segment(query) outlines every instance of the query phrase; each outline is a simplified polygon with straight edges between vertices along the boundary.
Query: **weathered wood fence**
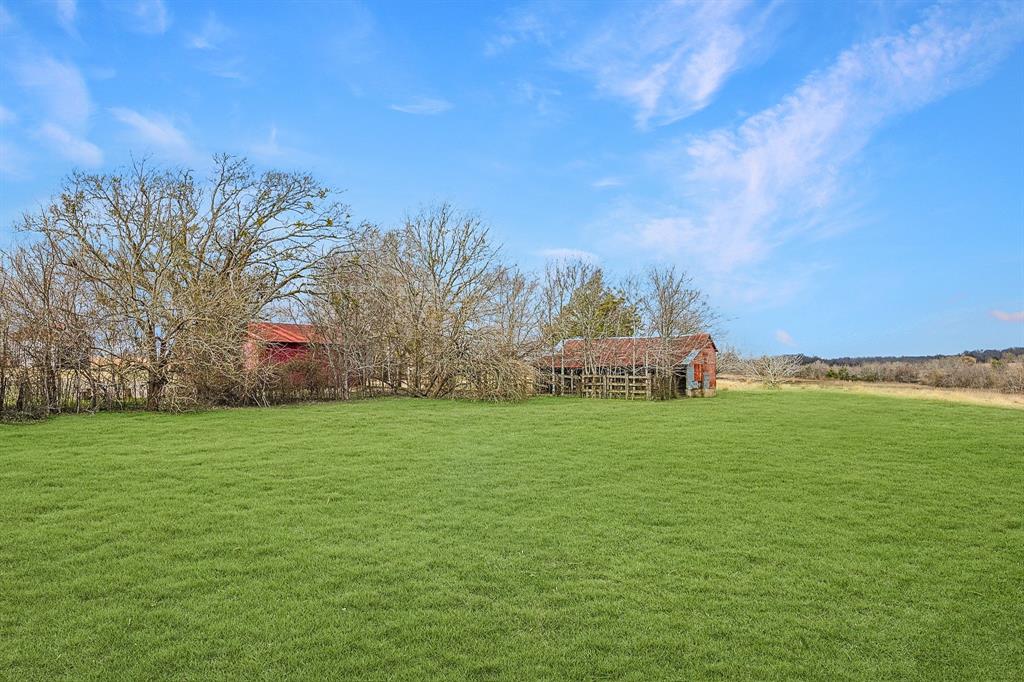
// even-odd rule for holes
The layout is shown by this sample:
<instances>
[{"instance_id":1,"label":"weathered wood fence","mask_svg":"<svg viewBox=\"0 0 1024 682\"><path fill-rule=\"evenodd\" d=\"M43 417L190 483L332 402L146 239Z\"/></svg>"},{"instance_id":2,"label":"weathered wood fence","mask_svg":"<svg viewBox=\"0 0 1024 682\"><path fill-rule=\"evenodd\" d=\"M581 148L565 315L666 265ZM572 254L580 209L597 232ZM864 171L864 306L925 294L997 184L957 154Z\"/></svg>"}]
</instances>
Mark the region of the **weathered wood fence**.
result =
<instances>
[{"instance_id":1,"label":"weathered wood fence","mask_svg":"<svg viewBox=\"0 0 1024 682\"><path fill-rule=\"evenodd\" d=\"M594 374L581 376L581 393L583 397L600 398L645 399L652 399L652 378L649 374L637 375Z\"/></svg>"},{"instance_id":2,"label":"weathered wood fence","mask_svg":"<svg viewBox=\"0 0 1024 682\"><path fill-rule=\"evenodd\" d=\"M654 400L667 399L676 397L676 385L673 377L658 376L652 373L624 374L555 375L553 383L550 376L544 376L542 385L538 387L538 392L593 398Z\"/></svg>"}]
</instances>

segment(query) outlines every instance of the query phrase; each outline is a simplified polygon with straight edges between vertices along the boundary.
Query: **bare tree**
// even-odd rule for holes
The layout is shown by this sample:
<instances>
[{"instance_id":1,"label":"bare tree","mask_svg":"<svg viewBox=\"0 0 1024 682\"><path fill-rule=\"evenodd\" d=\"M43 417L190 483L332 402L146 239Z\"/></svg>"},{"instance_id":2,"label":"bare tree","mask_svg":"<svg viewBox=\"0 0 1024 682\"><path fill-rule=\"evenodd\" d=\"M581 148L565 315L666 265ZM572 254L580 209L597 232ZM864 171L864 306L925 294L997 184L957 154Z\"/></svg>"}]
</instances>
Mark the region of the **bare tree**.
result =
<instances>
[{"instance_id":1,"label":"bare tree","mask_svg":"<svg viewBox=\"0 0 1024 682\"><path fill-rule=\"evenodd\" d=\"M272 400L288 371L263 361L248 338L249 322L290 311L317 326L307 375L346 398L356 387L365 394L383 390L427 397L470 395L490 399L519 398L530 392L538 351L547 346L553 387L558 346L571 337L581 340L583 371L594 374L612 365L610 337L635 335L640 329L665 339L707 328L714 315L689 278L673 269L651 270L646 281L631 276L612 282L598 266L580 261L549 264L541 281L506 264L482 220L444 204L422 210L391 231L366 224L350 228L348 210L309 175L273 172L257 174L245 160L219 155L207 180L197 180L191 170L158 168L141 161L110 175L74 173L48 207L25 216L20 227L40 240L0 262L0 394L6 404L15 384L18 405L39 404L52 412L71 394L110 404L143 395L149 409ZM634 358L634 365L651 366L651 358Z\"/></svg>"},{"instance_id":2,"label":"bare tree","mask_svg":"<svg viewBox=\"0 0 1024 682\"><path fill-rule=\"evenodd\" d=\"M241 346L246 321L277 300L298 296L305 290L308 274L338 243L339 232L348 222L347 208L331 200L331 192L308 175L276 172L257 174L245 160L223 155L216 157L208 183L197 182L190 170L154 169L143 161L110 175L72 174L59 197L37 214L24 216L22 229L42 235L61 265L75 271L89 288L108 332L106 351L147 376L146 406L154 410L163 406L167 385L182 372L188 348L207 352L210 344L182 344L183 339L217 339L221 349Z\"/></svg>"},{"instance_id":3,"label":"bare tree","mask_svg":"<svg viewBox=\"0 0 1024 682\"><path fill-rule=\"evenodd\" d=\"M397 277L391 265L397 260L395 238L387 237L373 225L366 224L351 232L348 250L336 253L323 262L314 276L315 288L304 309L304 316L314 324L320 344L318 352L330 369L332 383L339 388L343 397L348 397L349 390L354 384L375 390L379 388L395 389L402 383L402 375L395 371L395 364L406 330L396 315L398 298Z\"/></svg>"},{"instance_id":4,"label":"bare tree","mask_svg":"<svg viewBox=\"0 0 1024 682\"><path fill-rule=\"evenodd\" d=\"M12 335L13 321L9 306L11 283L11 279L4 254L0 253L0 417L2 417L7 406L9 386L15 370L15 361Z\"/></svg>"},{"instance_id":5,"label":"bare tree","mask_svg":"<svg viewBox=\"0 0 1024 682\"><path fill-rule=\"evenodd\" d=\"M593 264L583 260L562 260L550 261L546 264L540 289L539 312L541 337L547 348L550 378L549 391L556 392L556 370L559 366L558 348L561 343L572 335L570 328L570 316L567 309L574 293L594 277L598 270Z\"/></svg>"},{"instance_id":6,"label":"bare tree","mask_svg":"<svg viewBox=\"0 0 1024 682\"><path fill-rule=\"evenodd\" d=\"M697 287L691 277L674 266L652 267L647 271L642 300L645 326L649 334L667 338L710 331L718 322L718 315L710 305L704 292Z\"/></svg>"},{"instance_id":7,"label":"bare tree","mask_svg":"<svg viewBox=\"0 0 1024 682\"><path fill-rule=\"evenodd\" d=\"M8 371L16 374L17 392L16 409L20 412L50 413L60 411L71 394L80 395L81 383L90 380L90 356L94 342L94 334L81 279L58 262L44 244L34 244L17 248L3 258L3 295L0 301L0 332L3 336L3 395L7 393Z\"/></svg>"},{"instance_id":8,"label":"bare tree","mask_svg":"<svg viewBox=\"0 0 1024 682\"><path fill-rule=\"evenodd\" d=\"M720 374L737 374L742 375L745 369L744 360L734 345L724 345L720 350L717 357L717 367Z\"/></svg>"},{"instance_id":9,"label":"bare tree","mask_svg":"<svg viewBox=\"0 0 1024 682\"><path fill-rule=\"evenodd\" d=\"M531 393L536 382L535 371L531 361L542 342L538 334L538 308L536 304L537 282L532 277L508 268L501 268L495 281L493 293L481 319L471 327L468 362L465 370L475 397L487 399L523 399Z\"/></svg>"},{"instance_id":10,"label":"bare tree","mask_svg":"<svg viewBox=\"0 0 1024 682\"><path fill-rule=\"evenodd\" d=\"M348 251L330 259L318 271L316 293L312 298L309 315L321 331L331 363L348 381L419 396L442 397L466 393L487 398L513 398L523 396L522 386L530 381L527 357L537 342L533 279L504 266L483 222L474 215L462 213L445 203L409 216L400 228L386 233L368 225L352 232Z\"/></svg>"},{"instance_id":11,"label":"bare tree","mask_svg":"<svg viewBox=\"0 0 1024 682\"><path fill-rule=\"evenodd\" d=\"M616 287L607 285L604 272L599 267L577 271L581 278L571 291L568 302L561 309L555 328L562 339L575 338L580 340L581 358L585 373L590 374L607 365L610 358L605 357L611 347L596 341L612 337L635 335L641 323L636 281L629 277Z\"/></svg>"},{"instance_id":12,"label":"bare tree","mask_svg":"<svg viewBox=\"0 0 1024 682\"><path fill-rule=\"evenodd\" d=\"M708 302L705 293L696 287L691 276L673 266L651 268L647 271L641 300L644 317L644 325L648 335L655 337L660 341L651 348L654 356L648 364L664 375L672 374L675 357L672 351L673 339L680 336L710 331L717 322L717 315Z\"/></svg>"},{"instance_id":13,"label":"bare tree","mask_svg":"<svg viewBox=\"0 0 1024 682\"><path fill-rule=\"evenodd\" d=\"M767 387L778 388L782 384L791 380L801 368L799 356L789 355L779 355L773 356L765 355L744 360L742 364L744 376L762 383Z\"/></svg>"}]
</instances>

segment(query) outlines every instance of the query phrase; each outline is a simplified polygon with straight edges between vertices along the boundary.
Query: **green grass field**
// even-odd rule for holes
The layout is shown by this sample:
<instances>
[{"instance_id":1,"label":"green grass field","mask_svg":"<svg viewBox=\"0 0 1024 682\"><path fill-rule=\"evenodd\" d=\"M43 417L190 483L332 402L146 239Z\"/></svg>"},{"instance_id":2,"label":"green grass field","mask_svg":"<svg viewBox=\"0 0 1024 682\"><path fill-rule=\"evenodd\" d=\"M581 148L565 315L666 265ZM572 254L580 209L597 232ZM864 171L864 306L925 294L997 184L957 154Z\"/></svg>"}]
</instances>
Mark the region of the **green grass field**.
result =
<instances>
[{"instance_id":1,"label":"green grass field","mask_svg":"<svg viewBox=\"0 0 1024 682\"><path fill-rule=\"evenodd\" d=\"M540 399L517 405L391 400L175 415L111 414L58 418L39 424L0 426L0 677L11 679L395 678L555 679L616 678L1021 679L1024 661L1024 412L832 392L747 392L661 403Z\"/></svg>"}]
</instances>

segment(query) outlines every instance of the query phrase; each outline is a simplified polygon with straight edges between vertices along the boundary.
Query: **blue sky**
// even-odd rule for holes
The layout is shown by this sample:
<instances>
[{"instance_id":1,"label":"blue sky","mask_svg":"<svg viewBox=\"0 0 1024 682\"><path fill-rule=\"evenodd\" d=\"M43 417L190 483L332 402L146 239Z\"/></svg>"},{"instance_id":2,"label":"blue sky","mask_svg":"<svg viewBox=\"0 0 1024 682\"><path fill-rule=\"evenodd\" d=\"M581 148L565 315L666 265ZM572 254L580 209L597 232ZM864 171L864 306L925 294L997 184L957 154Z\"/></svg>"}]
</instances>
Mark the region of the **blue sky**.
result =
<instances>
[{"instance_id":1,"label":"blue sky","mask_svg":"<svg viewBox=\"0 0 1024 682\"><path fill-rule=\"evenodd\" d=\"M535 269L550 255L579 253L619 272L673 262L692 273L725 316L724 339L750 352L799 352L822 355L921 354L1024 344L1024 3L958 3L440 4L84 2L0 3L0 249L20 238L12 228L17 216L48 198L71 169L108 170L140 155L201 170L218 150L249 156L258 166L309 170L344 193L356 217L391 226L421 204L447 199L486 218L510 259Z\"/></svg>"}]
</instances>

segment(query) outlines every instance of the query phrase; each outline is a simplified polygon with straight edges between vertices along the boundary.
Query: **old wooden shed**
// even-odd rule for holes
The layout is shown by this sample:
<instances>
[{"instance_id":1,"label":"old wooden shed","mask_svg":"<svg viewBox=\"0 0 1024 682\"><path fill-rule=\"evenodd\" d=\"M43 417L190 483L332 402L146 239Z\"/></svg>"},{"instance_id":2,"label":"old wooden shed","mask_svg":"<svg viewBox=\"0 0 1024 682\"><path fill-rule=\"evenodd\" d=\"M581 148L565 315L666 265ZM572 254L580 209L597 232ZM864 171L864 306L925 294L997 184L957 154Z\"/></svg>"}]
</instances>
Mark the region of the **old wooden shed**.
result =
<instances>
[{"instance_id":1,"label":"old wooden shed","mask_svg":"<svg viewBox=\"0 0 1024 682\"><path fill-rule=\"evenodd\" d=\"M560 395L637 399L662 399L678 397L713 396L716 391L717 348L709 333L672 337L619 337L596 339L570 339L563 342L555 353L544 356L537 364L541 376L539 392Z\"/></svg>"}]
</instances>

